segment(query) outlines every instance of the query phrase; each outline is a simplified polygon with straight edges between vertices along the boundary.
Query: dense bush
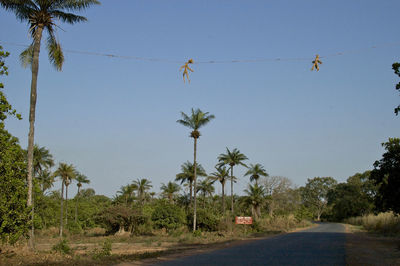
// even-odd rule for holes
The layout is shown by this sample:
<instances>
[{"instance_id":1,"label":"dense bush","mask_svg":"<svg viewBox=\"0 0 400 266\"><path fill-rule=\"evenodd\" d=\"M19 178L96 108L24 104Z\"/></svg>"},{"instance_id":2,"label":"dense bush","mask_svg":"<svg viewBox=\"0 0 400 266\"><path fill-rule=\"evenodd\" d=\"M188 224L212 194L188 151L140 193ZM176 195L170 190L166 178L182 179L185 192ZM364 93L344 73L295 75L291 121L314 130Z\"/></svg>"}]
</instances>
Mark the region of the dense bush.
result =
<instances>
[{"instance_id":1,"label":"dense bush","mask_svg":"<svg viewBox=\"0 0 400 266\"><path fill-rule=\"evenodd\" d=\"M153 212L151 218L156 228L164 228L168 231L170 231L178 228L185 224L185 212L180 207L168 203L161 200L155 207Z\"/></svg>"},{"instance_id":2,"label":"dense bush","mask_svg":"<svg viewBox=\"0 0 400 266\"><path fill-rule=\"evenodd\" d=\"M208 209L198 209L197 212L197 220L196 222L197 228L203 231L218 231L219 226L221 217L217 214L215 210L206 208ZM187 216L187 222L189 227L192 228L193 226L193 214L191 211Z\"/></svg>"}]
</instances>

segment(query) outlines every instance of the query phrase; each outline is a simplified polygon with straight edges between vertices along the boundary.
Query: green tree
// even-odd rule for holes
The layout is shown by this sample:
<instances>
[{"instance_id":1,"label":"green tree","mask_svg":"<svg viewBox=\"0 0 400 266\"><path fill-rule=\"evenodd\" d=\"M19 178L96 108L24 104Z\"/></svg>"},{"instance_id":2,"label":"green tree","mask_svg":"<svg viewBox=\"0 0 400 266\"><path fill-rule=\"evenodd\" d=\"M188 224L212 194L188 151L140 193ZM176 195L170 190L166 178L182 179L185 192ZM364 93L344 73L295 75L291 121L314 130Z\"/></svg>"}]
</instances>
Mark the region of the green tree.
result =
<instances>
[{"instance_id":1,"label":"green tree","mask_svg":"<svg viewBox=\"0 0 400 266\"><path fill-rule=\"evenodd\" d=\"M26 205L27 190L25 185L26 171L25 155L23 150L20 146L17 138L13 136L5 129L4 120L9 116L17 116L18 119L22 119L11 106L3 92L4 85L0 82L0 238L3 243L13 244L21 237L27 235L28 231L30 209ZM0 45L0 76L4 75L8 75L8 70L5 64L5 58L9 55Z\"/></svg>"},{"instance_id":2,"label":"green tree","mask_svg":"<svg viewBox=\"0 0 400 266\"><path fill-rule=\"evenodd\" d=\"M117 202L121 202L122 200L125 204L127 206L133 202L134 198L134 193L137 187L138 186L131 184L127 184L129 185L121 186L121 187L119 191L118 191L114 201Z\"/></svg>"},{"instance_id":3,"label":"green tree","mask_svg":"<svg viewBox=\"0 0 400 266\"><path fill-rule=\"evenodd\" d=\"M151 181L150 181L145 178L141 178L143 179L138 179L134 181L133 180L133 184L136 189L138 193L138 197L140 202L140 204L144 205L145 198L147 191L151 189L152 188Z\"/></svg>"},{"instance_id":4,"label":"green tree","mask_svg":"<svg viewBox=\"0 0 400 266\"><path fill-rule=\"evenodd\" d=\"M392 211L400 215L400 138L389 138L388 142L382 143L382 145L386 151L382 156L382 159L374 163L374 168L371 173L371 180L373 180L378 187L376 198L376 206L379 211Z\"/></svg>"},{"instance_id":5,"label":"green tree","mask_svg":"<svg viewBox=\"0 0 400 266\"><path fill-rule=\"evenodd\" d=\"M392 69L394 70L394 73L400 77L400 63L395 63L392 65ZM400 111L400 105L398 106L394 109L395 114L396 114L397 116ZM396 84L396 90L400 91L400 82Z\"/></svg>"},{"instance_id":6,"label":"green tree","mask_svg":"<svg viewBox=\"0 0 400 266\"><path fill-rule=\"evenodd\" d=\"M60 237L62 237L63 229L63 206L64 190L64 186L68 187L68 186L73 178L75 178L76 171L74 166L71 164L69 165L65 163L60 163L58 169L54 172L54 176L56 177L60 177L62 186L61 190L60 217L60 228L59 233L60 231ZM66 199L66 210L67 210L67 199L68 201L67 196ZM68 211L67 211L66 212L66 216L68 215ZM67 220L66 223L67 225Z\"/></svg>"},{"instance_id":7,"label":"green tree","mask_svg":"<svg viewBox=\"0 0 400 266\"><path fill-rule=\"evenodd\" d=\"M213 182L219 181L221 183L222 189L222 211L224 215L225 213L225 184L229 177L229 170L224 166L215 166L216 172L211 173L209 177L208 178Z\"/></svg>"},{"instance_id":8,"label":"green tree","mask_svg":"<svg viewBox=\"0 0 400 266\"><path fill-rule=\"evenodd\" d=\"M191 129L192 129L190 136L194 139L194 160L193 164L194 172L194 191L197 192L197 164L196 160L197 144L197 139L201 136L199 129L209 123L216 116L211 115L207 112L203 112L199 109L195 110L192 108L190 117L182 111L181 113L182 119L177 120L177 122ZM197 208L196 193L194 193L194 204L193 227L193 231L197 230L196 229L196 212Z\"/></svg>"},{"instance_id":9,"label":"green tree","mask_svg":"<svg viewBox=\"0 0 400 266\"><path fill-rule=\"evenodd\" d=\"M167 197L170 203L173 204L173 201L176 194L180 191L180 187L179 185L175 183L170 181L165 185L166 184L162 184L161 188L163 197L164 196Z\"/></svg>"},{"instance_id":10,"label":"green tree","mask_svg":"<svg viewBox=\"0 0 400 266\"><path fill-rule=\"evenodd\" d=\"M257 184L253 185L253 186L249 184L248 189L244 190L247 195L245 199L246 203L251 206L252 215L255 219L256 221L261 215L261 209L266 200L265 197L266 195L264 187Z\"/></svg>"},{"instance_id":11,"label":"green tree","mask_svg":"<svg viewBox=\"0 0 400 266\"><path fill-rule=\"evenodd\" d=\"M307 184L301 188L301 193L303 201L306 207L310 208L313 212L317 219L319 221L322 214L325 210L327 205L327 197L328 193L337 183L337 181L331 177L316 177L311 179L308 179Z\"/></svg>"},{"instance_id":12,"label":"green tree","mask_svg":"<svg viewBox=\"0 0 400 266\"><path fill-rule=\"evenodd\" d=\"M264 168L261 164L254 164L256 165L250 164L248 171L245 174L245 176L250 176L250 181L255 181L256 184L258 184L258 180L261 176L266 177L268 176L268 174Z\"/></svg>"},{"instance_id":13,"label":"green tree","mask_svg":"<svg viewBox=\"0 0 400 266\"><path fill-rule=\"evenodd\" d=\"M228 165L230 166L231 174L231 209L232 215L234 212L234 206L233 187L234 178L233 171L233 167L236 165L241 165L247 168L247 165L242 162L249 159L237 149L235 148L231 151L227 148L225 149L227 150L226 154L220 154L218 158L219 161L221 166L224 165Z\"/></svg>"},{"instance_id":14,"label":"green tree","mask_svg":"<svg viewBox=\"0 0 400 266\"><path fill-rule=\"evenodd\" d=\"M57 70L61 71L64 60L64 56L60 44L56 39L55 33L56 21L59 20L65 23L73 24L86 21L85 17L76 15L68 12L84 10L95 4L101 4L96 0L67 0L63 1L59 0L56 1L52 0L0 0L0 4L5 10L13 12L20 21L29 23L29 32L33 41L31 45L26 50L22 52L21 57L22 62L26 66L30 65L32 74L30 98L30 110L29 119L30 125L28 139L28 194L27 205L32 208L32 189L33 167L34 137L34 131L37 91L37 84L39 65L39 55L43 30L46 30L48 34L47 43L48 53L50 61Z\"/></svg>"},{"instance_id":15,"label":"green tree","mask_svg":"<svg viewBox=\"0 0 400 266\"><path fill-rule=\"evenodd\" d=\"M191 205L193 196L193 190L194 172L194 168L192 163L188 161L181 165L181 173L176 174L176 177L175 181L181 181L181 185L182 184L186 181L189 185L190 195L189 201L189 205ZM196 163L196 175L199 177L205 176L207 175L204 169L200 163Z\"/></svg>"},{"instance_id":16,"label":"green tree","mask_svg":"<svg viewBox=\"0 0 400 266\"><path fill-rule=\"evenodd\" d=\"M90 182L90 180L84 175L78 172L77 171L75 178L77 182L77 185L78 189L77 193L75 197L76 201L75 206L75 223L77 222L78 218L78 201L80 197L80 190L82 186L82 184L89 184Z\"/></svg>"}]
</instances>

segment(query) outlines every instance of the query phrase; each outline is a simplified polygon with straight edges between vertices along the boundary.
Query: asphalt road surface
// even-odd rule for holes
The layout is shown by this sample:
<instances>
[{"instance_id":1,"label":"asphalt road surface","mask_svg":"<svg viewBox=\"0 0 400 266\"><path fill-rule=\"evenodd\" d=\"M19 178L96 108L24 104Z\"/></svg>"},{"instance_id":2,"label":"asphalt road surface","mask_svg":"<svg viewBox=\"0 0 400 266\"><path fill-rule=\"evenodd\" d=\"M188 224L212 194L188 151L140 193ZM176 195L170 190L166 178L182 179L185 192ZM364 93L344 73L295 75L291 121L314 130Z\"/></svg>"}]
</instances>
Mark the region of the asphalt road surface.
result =
<instances>
[{"instance_id":1,"label":"asphalt road surface","mask_svg":"<svg viewBox=\"0 0 400 266\"><path fill-rule=\"evenodd\" d=\"M281 235L267 239L263 239L248 243L249 244L240 245L207 253L186 257L171 261L165 261L156 265L186 265L190 266L197 265L345 265L345 229L343 225L332 223L322 223L315 227L302 231Z\"/></svg>"}]
</instances>

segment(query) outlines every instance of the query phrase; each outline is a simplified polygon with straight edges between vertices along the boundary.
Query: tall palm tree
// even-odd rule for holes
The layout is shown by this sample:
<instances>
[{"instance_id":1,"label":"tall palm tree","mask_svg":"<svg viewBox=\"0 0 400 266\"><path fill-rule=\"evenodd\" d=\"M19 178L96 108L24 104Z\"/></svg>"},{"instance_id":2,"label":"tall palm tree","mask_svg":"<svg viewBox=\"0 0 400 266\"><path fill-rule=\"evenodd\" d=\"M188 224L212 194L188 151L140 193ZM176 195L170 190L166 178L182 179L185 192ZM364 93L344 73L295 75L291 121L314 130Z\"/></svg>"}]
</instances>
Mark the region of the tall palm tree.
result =
<instances>
[{"instance_id":1,"label":"tall palm tree","mask_svg":"<svg viewBox=\"0 0 400 266\"><path fill-rule=\"evenodd\" d=\"M265 169L264 168L261 164L254 164L256 165L250 164L248 171L245 174L245 176L250 176L250 182L255 181L256 184L258 184L258 179L262 176L266 177L269 176Z\"/></svg>"},{"instance_id":2,"label":"tall palm tree","mask_svg":"<svg viewBox=\"0 0 400 266\"><path fill-rule=\"evenodd\" d=\"M205 207L206 199L206 195L208 194L211 198L212 196L212 195L215 191L215 189L211 180L206 179L199 183L199 184L197 187L197 192L201 192L201 193L203 196L203 207Z\"/></svg>"},{"instance_id":3,"label":"tall palm tree","mask_svg":"<svg viewBox=\"0 0 400 266\"><path fill-rule=\"evenodd\" d=\"M193 178L194 186L194 191L196 192L197 186L196 182L197 176L196 154L197 150L197 139L201 136L199 129L209 123L216 116L211 115L207 112L203 112L199 109L195 110L192 108L190 117L182 111L181 113L182 119L177 120L178 123L183 125L191 129L192 129L190 136L194 139L194 160L193 164L194 170L194 180ZM197 230L196 229L196 214L197 208L196 193L194 195L194 204L193 231Z\"/></svg>"},{"instance_id":4,"label":"tall palm tree","mask_svg":"<svg viewBox=\"0 0 400 266\"><path fill-rule=\"evenodd\" d=\"M265 194L266 196L265 190L263 186L258 186L258 183L253 186L249 185L245 192L247 195L245 199L246 203L251 206L252 214L256 220L257 219L261 216L261 208L262 206L265 202Z\"/></svg>"},{"instance_id":5,"label":"tall palm tree","mask_svg":"<svg viewBox=\"0 0 400 266\"><path fill-rule=\"evenodd\" d=\"M34 132L35 116L37 93L37 82L39 66L39 55L43 30L46 30L48 34L47 43L48 52L50 61L57 70L61 71L64 60L64 58L60 43L56 39L55 34L56 26L56 21L59 20L65 23L74 24L78 22L83 22L87 20L85 17L69 13L71 11L80 11L86 9L95 4L101 4L96 0L0 0L0 4L5 10L13 12L20 21L29 23L29 31L32 38L32 43L21 55L21 59L26 67L30 64L32 74L30 98L30 109L29 120L30 124L28 138L28 175L27 179L28 187L28 196L27 203L28 207L32 206L32 189L33 167L34 139ZM33 241L31 245L33 248Z\"/></svg>"},{"instance_id":6,"label":"tall palm tree","mask_svg":"<svg viewBox=\"0 0 400 266\"><path fill-rule=\"evenodd\" d=\"M222 187L222 202L223 214L225 214L225 185L226 181L229 177L229 170L224 166L215 166L216 172L210 173L212 174L208 177L213 183L217 181L218 181L221 183Z\"/></svg>"},{"instance_id":7,"label":"tall palm tree","mask_svg":"<svg viewBox=\"0 0 400 266\"><path fill-rule=\"evenodd\" d=\"M70 182L70 180L74 178L76 173L75 167L71 164L69 165L65 163L60 163L58 169L54 172L54 176L56 177L60 177L62 185L61 191L61 195L60 216L60 237L62 237L63 229L63 207L64 187L65 185L68 186ZM66 203L66 208L67 206L67 201Z\"/></svg>"},{"instance_id":8,"label":"tall palm tree","mask_svg":"<svg viewBox=\"0 0 400 266\"><path fill-rule=\"evenodd\" d=\"M241 165L245 167L247 167L247 165L243 163L243 161L248 159L245 155L240 152L237 148L235 148L231 151L227 148L225 149L227 150L226 154L220 154L218 158L219 161L221 166L224 165L228 165L230 166L231 174L231 209L232 215L234 212L234 207L233 186L234 178L233 173L233 167L236 165Z\"/></svg>"},{"instance_id":9,"label":"tall palm tree","mask_svg":"<svg viewBox=\"0 0 400 266\"><path fill-rule=\"evenodd\" d=\"M168 198L170 203L173 203L173 199L176 193L177 193L180 191L180 187L179 185L175 183L170 181L165 185L166 184L162 184L161 188L162 192L162 194Z\"/></svg>"},{"instance_id":10,"label":"tall palm tree","mask_svg":"<svg viewBox=\"0 0 400 266\"><path fill-rule=\"evenodd\" d=\"M44 147L39 147L39 146L35 144L34 146L33 157L33 168L35 177L36 177L42 173L45 169L49 169L54 166L54 160L52 154L50 154L49 150Z\"/></svg>"},{"instance_id":11,"label":"tall palm tree","mask_svg":"<svg viewBox=\"0 0 400 266\"><path fill-rule=\"evenodd\" d=\"M190 195L189 204L190 206L192 202L194 174L194 167L192 163L188 161L181 165L181 173L177 174L176 177L175 181L181 181L181 185L182 184L186 181L189 185ZM199 176L207 176L207 175L204 169L201 164L197 163L196 166L196 175Z\"/></svg>"},{"instance_id":12,"label":"tall palm tree","mask_svg":"<svg viewBox=\"0 0 400 266\"><path fill-rule=\"evenodd\" d=\"M80 190L82 186L82 184L89 184L90 182L90 180L84 175L78 172L77 173L75 178L77 182L78 191L76 196L75 213L75 223L77 222L78 210L78 202L80 195Z\"/></svg>"},{"instance_id":13,"label":"tall palm tree","mask_svg":"<svg viewBox=\"0 0 400 266\"><path fill-rule=\"evenodd\" d=\"M140 201L141 204L143 204L145 199L146 192L151 188L152 188L151 181L150 181L145 178L141 178L143 179L138 179L134 181L133 180L133 185L135 185L138 193L138 197Z\"/></svg>"}]
</instances>

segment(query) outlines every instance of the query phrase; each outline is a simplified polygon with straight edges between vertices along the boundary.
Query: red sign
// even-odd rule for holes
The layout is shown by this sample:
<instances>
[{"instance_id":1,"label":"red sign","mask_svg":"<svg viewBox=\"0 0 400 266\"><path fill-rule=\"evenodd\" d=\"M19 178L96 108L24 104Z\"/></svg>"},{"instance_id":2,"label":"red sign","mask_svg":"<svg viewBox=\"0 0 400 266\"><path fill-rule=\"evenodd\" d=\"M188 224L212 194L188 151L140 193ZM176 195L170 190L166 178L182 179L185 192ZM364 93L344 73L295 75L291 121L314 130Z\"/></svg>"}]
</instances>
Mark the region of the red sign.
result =
<instances>
[{"instance_id":1,"label":"red sign","mask_svg":"<svg viewBox=\"0 0 400 266\"><path fill-rule=\"evenodd\" d=\"M240 217L235 217L235 223L238 224L252 224L253 222L253 221L252 217L242 217L238 216Z\"/></svg>"}]
</instances>

